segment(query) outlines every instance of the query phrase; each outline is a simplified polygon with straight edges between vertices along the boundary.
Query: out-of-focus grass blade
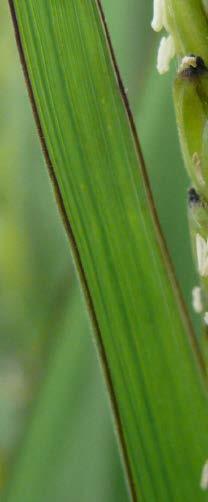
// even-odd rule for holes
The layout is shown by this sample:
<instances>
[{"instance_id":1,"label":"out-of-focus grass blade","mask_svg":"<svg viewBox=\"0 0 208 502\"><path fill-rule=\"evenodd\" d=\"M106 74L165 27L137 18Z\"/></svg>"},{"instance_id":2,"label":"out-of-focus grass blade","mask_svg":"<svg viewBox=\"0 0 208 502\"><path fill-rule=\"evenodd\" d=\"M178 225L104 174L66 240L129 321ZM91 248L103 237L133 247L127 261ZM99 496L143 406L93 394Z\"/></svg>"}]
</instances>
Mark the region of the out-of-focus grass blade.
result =
<instances>
[{"instance_id":1,"label":"out-of-focus grass blade","mask_svg":"<svg viewBox=\"0 0 208 502\"><path fill-rule=\"evenodd\" d=\"M138 101L138 93L141 99L144 83L149 77L150 71L149 67L152 57L152 48L155 43L156 37L150 26L150 21L152 14L152 0L148 0L144 2L136 0L103 0L103 5L116 54L117 60L122 71L122 79L132 107L134 108Z\"/></svg>"},{"instance_id":2,"label":"out-of-focus grass blade","mask_svg":"<svg viewBox=\"0 0 208 502\"><path fill-rule=\"evenodd\" d=\"M28 434L26 429L25 444L27 448L22 450L22 459L27 451L32 452L27 464L27 482L20 462L17 466L18 486L14 493L15 500L23 500L33 502L48 502L84 500L88 502L97 501L105 502L107 500L114 502L116 496L123 502L127 501L127 495L123 481L115 478L119 466L116 455L114 464L108 464L106 450L114 454L114 443L109 432L109 419L106 406L101 379L94 379L95 373L95 362L88 333L89 329L85 312L80 313L80 298L77 289L73 287L72 296L67 316L60 324L61 335L50 354L44 381L36 403ZM98 408L99 395L103 395L102 410ZM103 454L97 455L98 443ZM78 480L77 472L80 472L81 484Z\"/></svg>"},{"instance_id":3,"label":"out-of-focus grass blade","mask_svg":"<svg viewBox=\"0 0 208 502\"><path fill-rule=\"evenodd\" d=\"M63 205L65 219L69 221L74 252L84 284L96 330L98 344L107 377L133 499L162 501L173 500L199 501L205 498L199 487L201 469L208 452L207 421L207 400L188 337L189 326L179 300L176 285L165 254L160 236L150 209L150 199L142 162L138 155L130 125L112 65L97 3L86 0L56 1L49 3L42 0L16 0L10 2L20 47L23 51L46 147ZM31 426L9 488L7 501L28 501L29 485L33 492L31 500L38 500L38 488L35 475L39 459L32 451L33 438L40 446L44 430L40 427L36 430ZM30 468L34 474L33 481L27 473ZM53 456L48 454L48 462L53 462Z\"/></svg>"}]
</instances>

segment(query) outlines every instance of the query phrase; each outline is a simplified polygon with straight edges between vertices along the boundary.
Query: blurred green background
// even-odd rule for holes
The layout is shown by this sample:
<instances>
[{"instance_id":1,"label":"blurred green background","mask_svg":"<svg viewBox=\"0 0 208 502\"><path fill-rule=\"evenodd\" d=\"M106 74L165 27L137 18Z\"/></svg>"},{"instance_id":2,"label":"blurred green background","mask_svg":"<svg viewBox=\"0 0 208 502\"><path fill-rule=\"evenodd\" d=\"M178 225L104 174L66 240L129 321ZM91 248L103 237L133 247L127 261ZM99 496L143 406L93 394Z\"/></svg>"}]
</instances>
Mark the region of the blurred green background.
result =
<instances>
[{"instance_id":1,"label":"blurred green background","mask_svg":"<svg viewBox=\"0 0 208 502\"><path fill-rule=\"evenodd\" d=\"M35 474L31 463L31 479L36 480L39 487L39 502L47 501L94 502L127 501L128 497L119 456L107 397L82 296L75 274L69 247L57 209L37 136L18 57L7 1L3 0L0 5L1 30L0 35L0 268L0 483L2 490L7 485L26 441L30 441L30 430L33 426L33 454L37 459ZM156 57L159 38L151 30L152 0L102 0L122 75L135 118L160 219L181 286L190 311L191 290L196 280L191 256L186 215L186 193L188 182L182 163L177 136L171 91L171 83L176 69L174 62L171 73L161 78L156 71ZM32 492L27 500L33 502Z\"/></svg>"}]
</instances>

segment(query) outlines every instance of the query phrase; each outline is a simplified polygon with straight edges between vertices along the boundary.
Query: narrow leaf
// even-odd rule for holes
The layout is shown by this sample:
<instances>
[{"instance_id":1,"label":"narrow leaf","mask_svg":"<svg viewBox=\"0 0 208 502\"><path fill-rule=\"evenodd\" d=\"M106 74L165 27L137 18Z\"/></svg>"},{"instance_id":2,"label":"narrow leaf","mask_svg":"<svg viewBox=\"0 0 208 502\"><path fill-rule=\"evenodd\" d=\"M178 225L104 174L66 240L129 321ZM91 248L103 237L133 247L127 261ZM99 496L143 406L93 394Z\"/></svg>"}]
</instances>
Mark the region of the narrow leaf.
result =
<instances>
[{"instance_id":1,"label":"narrow leaf","mask_svg":"<svg viewBox=\"0 0 208 502\"><path fill-rule=\"evenodd\" d=\"M67 0L47 2L43 0L15 0L10 2L19 48L49 168L56 190L91 315L112 401L116 425L126 467L132 498L136 500L156 501L179 500L199 501L205 498L200 488L201 470L208 454L207 415L207 400L199 368L188 337L191 331L157 223L134 125L106 32L99 2L84 0ZM30 441L25 441L8 493L8 501L24 501L24 493L28 493L27 484L27 465L34 462L33 472L38 464L38 456L33 457ZM41 429L36 436L41 448ZM33 497L37 488L34 476ZM35 434L31 426L30 435Z\"/></svg>"}]
</instances>

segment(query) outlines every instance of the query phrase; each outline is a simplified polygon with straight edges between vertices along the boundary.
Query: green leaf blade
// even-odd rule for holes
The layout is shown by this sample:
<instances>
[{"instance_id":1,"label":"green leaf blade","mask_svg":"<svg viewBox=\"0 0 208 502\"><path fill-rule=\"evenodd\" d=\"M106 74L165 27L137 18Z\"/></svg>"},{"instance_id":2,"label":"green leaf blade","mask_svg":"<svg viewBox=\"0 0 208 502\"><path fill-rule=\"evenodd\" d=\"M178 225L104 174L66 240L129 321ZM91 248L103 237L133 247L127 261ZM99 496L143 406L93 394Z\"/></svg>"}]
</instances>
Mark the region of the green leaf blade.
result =
<instances>
[{"instance_id":1,"label":"green leaf blade","mask_svg":"<svg viewBox=\"0 0 208 502\"><path fill-rule=\"evenodd\" d=\"M204 496L199 487L202 466L206 459L208 449L207 426L207 400L187 334L189 328L179 301L176 285L167 258L155 220L150 210L150 194L146 182L142 160L138 158L138 150L112 64L96 2L78 0L46 3L42 0L14 0L14 5L27 67L47 151L63 203L65 216L70 223L68 229L73 237L75 255L96 325L98 343L109 383L120 438L129 473L132 495L135 499L164 501L171 500L203 500ZM23 500L18 478L14 476L9 500ZM30 449L26 447L21 466L25 469Z\"/></svg>"}]
</instances>

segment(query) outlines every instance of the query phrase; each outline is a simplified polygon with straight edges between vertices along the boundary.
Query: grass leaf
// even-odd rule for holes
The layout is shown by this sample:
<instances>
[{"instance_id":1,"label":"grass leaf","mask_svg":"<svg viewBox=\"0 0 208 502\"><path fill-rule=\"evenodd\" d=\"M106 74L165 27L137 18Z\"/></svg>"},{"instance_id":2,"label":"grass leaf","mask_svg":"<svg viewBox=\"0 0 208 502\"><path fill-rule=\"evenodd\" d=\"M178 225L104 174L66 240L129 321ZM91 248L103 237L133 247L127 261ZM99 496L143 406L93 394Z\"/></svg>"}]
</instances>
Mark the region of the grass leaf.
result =
<instances>
[{"instance_id":1,"label":"grass leaf","mask_svg":"<svg viewBox=\"0 0 208 502\"><path fill-rule=\"evenodd\" d=\"M10 2L20 51L48 164L59 200L90 311L114 409L115 421L126 467L132 498L136 500L180 500L199 501L205 499L199 485L202 466L206 460L208 449L207 424L207 400L200 370L187 335L191 330L178 291L156 220L143 163L132 119L118 73L109 50L109 40L104 29L99 2L80 0L46 2L42 0L15 0ZM27 476L29 464L35 474L39 459L38 455L33 456L32 441L26 440L10 483L7 500L13 502L28 500ZM39 498L34 475L31 501ZM40 427L35 437L41 448L41 437L44 432ZM33 438L34 430L32 426L29 432ZM54 462L49 455L48 462Z\"/></svg>"}]
</instances>

